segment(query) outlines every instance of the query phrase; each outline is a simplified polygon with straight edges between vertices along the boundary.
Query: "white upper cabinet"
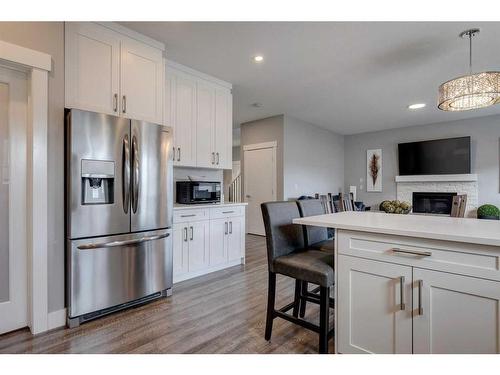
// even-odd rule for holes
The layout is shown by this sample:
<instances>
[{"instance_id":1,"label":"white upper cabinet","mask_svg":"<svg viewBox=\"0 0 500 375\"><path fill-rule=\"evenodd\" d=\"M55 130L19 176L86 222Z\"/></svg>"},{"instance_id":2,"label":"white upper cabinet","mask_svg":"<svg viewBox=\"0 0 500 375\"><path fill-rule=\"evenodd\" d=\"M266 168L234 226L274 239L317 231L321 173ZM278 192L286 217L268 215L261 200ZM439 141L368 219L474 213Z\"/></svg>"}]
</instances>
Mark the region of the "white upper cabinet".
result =
<instances>
[{"instance_id":1,"label":"white upper cabinet","mask_svg":"<svg viewBox=\"0 0 500 375\"><path fill-rule=\"evenodd\" d=\"M163 67L162 52L155 48L143 44L134 40L127 38L122 41L121 52L121 109L124 117L159 123L163 122L163 118L162 114L163 108L162 98L163 82Z\"/></svg>"},{"instance_id":2,"label":"white upper cabinet","mask_svg":"<svg viewBox=\"0 0 500 375\"><path fill-rule=\"evenodd\" d=\"M174 130L175 165L194 167L225 169L232 169L232 102L231 85L173 62L167 62L166 67L165 90L165 124L173 126Z\"/></svg>"},{"instance_id":3,"label":"white upper cabinet","mask_svg":"<svg viewBox=\"0 0 500 375\"><path fill-rule=\"evenodd\" d=\"M65 66L66 98L66 108L77 108L101 113L118 115L119 111L118 104L120 88L119 82L120 62L120 37L112 31L104 27L90 23L67 23L65 44L66 62Z\"/></svg>"},{"instance_id":4,"label":"white upper cabinet","mask_svg":"<svg viewBox=\"0 0 500 375\"><path fill-rule=\"evenodd\" d=\"M163 123L163 98L164 82L163 53L161 49L130 37L128 34L138 35L119 26L113 26L107 27L96 23L86 22L66 23L65 30L65 71L66 75L65 84L65 105L69 108L74 108L121 116L134 119L158 123ZM116 30L125 31L126 35Z\"/></svg>"}]
</instances>

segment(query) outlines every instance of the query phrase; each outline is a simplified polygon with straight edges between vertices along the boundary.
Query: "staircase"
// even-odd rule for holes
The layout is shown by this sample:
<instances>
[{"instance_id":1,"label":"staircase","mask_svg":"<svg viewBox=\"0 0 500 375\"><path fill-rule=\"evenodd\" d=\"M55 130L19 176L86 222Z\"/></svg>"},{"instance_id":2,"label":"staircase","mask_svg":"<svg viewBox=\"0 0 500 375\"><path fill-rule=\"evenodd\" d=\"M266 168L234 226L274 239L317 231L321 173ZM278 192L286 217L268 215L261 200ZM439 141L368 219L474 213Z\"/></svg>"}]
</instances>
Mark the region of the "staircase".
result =
<instances>
[{"instance_id":1,"label":"staircase","mask_svg":"<svg viewBox=\"0 0 500 375\"><path fill-rule=\"evenodd\" d=\"M232 181L229 187L229 202L237 203L242 202L241 195L241 174L238 174Z\"/></svg>"}]
</instances>

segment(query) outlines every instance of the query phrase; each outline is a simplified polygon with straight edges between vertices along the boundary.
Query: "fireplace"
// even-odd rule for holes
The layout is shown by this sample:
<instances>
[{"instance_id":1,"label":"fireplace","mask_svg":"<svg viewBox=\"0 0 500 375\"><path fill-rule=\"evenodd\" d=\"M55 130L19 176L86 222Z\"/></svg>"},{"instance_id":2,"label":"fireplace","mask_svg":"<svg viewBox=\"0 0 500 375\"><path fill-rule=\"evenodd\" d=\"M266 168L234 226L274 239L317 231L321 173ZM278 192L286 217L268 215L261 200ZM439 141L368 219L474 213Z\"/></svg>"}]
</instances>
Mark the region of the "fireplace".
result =
<instances>
[{"instance_id":1,"label":"fireplace","mask_svg":"<svg viewBox=\"0 0 500 375\"><path fill-rule=\"evenodd\" d=\"M443 214L450 215L452 207L453 197L458 194L455 192L413 192L412 197L413 213Z\"/></svg>"}]
</instances>

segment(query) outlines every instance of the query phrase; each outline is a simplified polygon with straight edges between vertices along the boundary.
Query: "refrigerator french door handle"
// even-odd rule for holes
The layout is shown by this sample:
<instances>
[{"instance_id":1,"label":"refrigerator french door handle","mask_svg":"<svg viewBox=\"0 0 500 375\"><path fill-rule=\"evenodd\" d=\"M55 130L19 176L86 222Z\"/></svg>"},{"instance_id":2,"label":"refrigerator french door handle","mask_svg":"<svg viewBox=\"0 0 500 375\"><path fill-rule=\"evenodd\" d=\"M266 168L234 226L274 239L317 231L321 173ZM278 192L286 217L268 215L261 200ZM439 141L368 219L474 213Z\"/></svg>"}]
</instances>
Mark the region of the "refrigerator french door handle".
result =
<instances>
[{"instance_id":1,"label":"refrigerator french door handle","mask_svg":"<svg viewBox=\"0 0 500 375\"><path fill-rule=\"evenodd\" d=\"M104 243L93 243L81 245L77 246L78 249L83 250L88 250L102 248L118 247L122 246L133 245L150 241L157 240L168 237L171 233L164 233L164 234L149 236L145 236L138 239L134 239L121 241L116 241Z\"/></svg>"},{"instance_id":2,"label":"refrigerator french door handle","mask_svg":"<svg viewBox=\"0 0 500 375\"><path fill-rule=\"evenodd\" d=\"M132 212L135 214L137 211L138 206L139 186L139 172L140 174L139 165L139 153L137 141L135 134L132 137Z\"/></svg>"},{"instance_id":3,"label":"refrigerator french door handle","mask_svg":"<svg viewBox=\"0 0 500 375\"><path fill-rule=\"evenodd\" d=\"M127 133L123 138L122 155L122 195L123 209L126 215L128 213L130 202L130 156L129 137Z\"/></svg>"}]
</instances>

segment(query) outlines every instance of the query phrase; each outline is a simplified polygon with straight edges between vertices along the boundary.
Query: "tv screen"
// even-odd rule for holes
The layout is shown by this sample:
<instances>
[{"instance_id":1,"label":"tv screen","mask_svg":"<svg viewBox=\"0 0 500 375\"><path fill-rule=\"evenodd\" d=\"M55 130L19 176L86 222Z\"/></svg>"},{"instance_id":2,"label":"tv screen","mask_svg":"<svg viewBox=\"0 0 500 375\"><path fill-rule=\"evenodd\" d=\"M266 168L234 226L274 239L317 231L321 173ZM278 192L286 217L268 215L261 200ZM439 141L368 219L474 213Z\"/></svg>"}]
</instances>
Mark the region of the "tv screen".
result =
<instances>
[{"instance_id":1,"label":"tv screen","mask_svg":"<svg viewBox=\"0 0 500 375\"><path fill-rule=\"evenodd\" d=\"M470 137L453 138L406 143L398 143L399 170L399 175L420 175L443 174L466 174L470 173Z\"/></svg>"}]
</instances>

